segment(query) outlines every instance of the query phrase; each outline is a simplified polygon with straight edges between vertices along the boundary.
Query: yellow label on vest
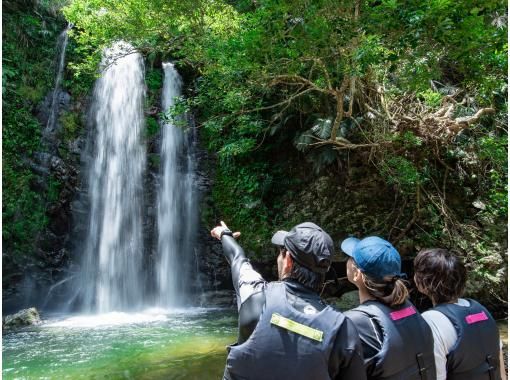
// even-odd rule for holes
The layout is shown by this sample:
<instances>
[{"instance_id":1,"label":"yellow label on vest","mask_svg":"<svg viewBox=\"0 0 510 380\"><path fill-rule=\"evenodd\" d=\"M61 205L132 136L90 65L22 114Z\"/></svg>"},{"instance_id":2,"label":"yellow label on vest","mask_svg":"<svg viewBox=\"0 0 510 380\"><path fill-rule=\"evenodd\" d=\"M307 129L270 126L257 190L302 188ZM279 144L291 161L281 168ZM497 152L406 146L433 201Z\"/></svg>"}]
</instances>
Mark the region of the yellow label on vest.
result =
<instances>
[{"instance_id":1,"label":"yellow label on vest","mask_svg":"<svg viewBox=\"0 0 510 380\"><path fill-rule=\"evenodd\" d=\"M320 342L322 342L323 338L323 331L318 330L305 325L301 324L285 317L273 312L270 323L275 325L298 334Z\"/></svg>"}]
</instances>

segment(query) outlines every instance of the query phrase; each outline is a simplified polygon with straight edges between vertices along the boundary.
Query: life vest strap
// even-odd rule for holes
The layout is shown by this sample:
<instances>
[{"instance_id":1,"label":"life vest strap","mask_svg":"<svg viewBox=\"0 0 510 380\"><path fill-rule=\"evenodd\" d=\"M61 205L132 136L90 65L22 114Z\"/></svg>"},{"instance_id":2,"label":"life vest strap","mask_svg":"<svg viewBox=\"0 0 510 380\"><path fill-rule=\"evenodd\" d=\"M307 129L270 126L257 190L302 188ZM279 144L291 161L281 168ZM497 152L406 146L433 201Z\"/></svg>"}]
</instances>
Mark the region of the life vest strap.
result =
<instances>
[{"instance_id":1,"label":"life vest strap","mask_svg":"<svg viewBox=\"0 0 510 380\"><path fill-rule=\"evenodd\" d=\"M427 374L427 370L428 370L425 364L422 353L418 353L416 356L416 358L418 365L421 380L426 380L428 379Z\"/></svg>"},{"instance_id":2,"label":"life vest strap","mask_svg":"<svg viewBox=\"0 0 510 380\"><path fill-rule=\"evenodd\" d=\"M496 376L495 371L498 366L497 360L491 355L487 355L486 360L489 366L488 368L489 376L490 380L496 380Z\"/></svg>"}]
</instances>

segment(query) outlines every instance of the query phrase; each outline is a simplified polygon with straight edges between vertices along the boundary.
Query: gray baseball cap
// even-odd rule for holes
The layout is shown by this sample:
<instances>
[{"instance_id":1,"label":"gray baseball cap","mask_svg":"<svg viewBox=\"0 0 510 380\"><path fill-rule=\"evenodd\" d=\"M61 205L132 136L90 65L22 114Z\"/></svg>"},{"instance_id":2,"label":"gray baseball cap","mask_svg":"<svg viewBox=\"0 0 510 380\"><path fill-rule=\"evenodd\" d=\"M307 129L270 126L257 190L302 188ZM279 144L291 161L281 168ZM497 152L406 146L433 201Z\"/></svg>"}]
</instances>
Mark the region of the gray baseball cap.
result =
<instances>
[{"instance_id":1,"label":"gray baseball cap","mask_svg":"<svg viewBox=\"0 0 510 380\"><path fill-rule=\"evenodd\" d=\"M301 265L317 273L326 273L329 269L334 251L334 243L330 236L316 224L310 222L306 222L295 226L289 232L285 231L277 231L272 237L271 242L276 245L285 247L290 253L292 258L296 260Z\"/></svg>"}]
</instances>

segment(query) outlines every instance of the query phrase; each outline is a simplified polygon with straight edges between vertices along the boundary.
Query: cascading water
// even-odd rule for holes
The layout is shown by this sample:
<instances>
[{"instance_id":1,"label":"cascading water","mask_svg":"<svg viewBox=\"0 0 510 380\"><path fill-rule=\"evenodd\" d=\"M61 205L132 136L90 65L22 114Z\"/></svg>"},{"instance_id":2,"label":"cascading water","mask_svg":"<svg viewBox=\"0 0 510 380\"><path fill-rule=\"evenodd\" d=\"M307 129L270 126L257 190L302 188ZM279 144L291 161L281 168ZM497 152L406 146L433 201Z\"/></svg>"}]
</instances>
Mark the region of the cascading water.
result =
<instances>
[{"instance_id":1,"label":"cascading water","mask_svg":"<svg viewBox=\"0 0 510 380\"><path fill-rule=\"evenodd\" d=\"M189 287L190 266L194 256L195 237L197 221L196 194L194 187L195 162L194 153L194 128L185 131L171 122L163 122L162 127L161 166L161 181L158 193L158 252L156 265L157 281L157 303L163 307L172 307L184 305L186 298L186 291ZM175 98L180 95L182 82L172 63L163 63L164 77L162 96L162 107L165 112L175 104Z\"/></svg>"},{"instance_id":2,"label":"cascading water","mask_svg":"<svg viewBox=\"0 0 510 380\"><path fill-rule=\"evenodd\" d=\"M55 133L55 128L57 116L58 116L59 104L58 98L60 93L60 85L62 80L63 72L65 64L65 53L68 41L68 31L72 28L72 24L68 24L66 28L59 36L57 42L58 58L58 62L55 79L55 84L51 100L50 111L47 123L42 135L48 138Z\"/></svg>"},{"instance_id":3,"label":"cascading water","mask_svg":"<svg viewBox=\"0 0 510 380\"><path fill-rule=\"evenodd\" d=\"M144 286L142 265L143 253L142 225L141 214L143 187L142 182L146 159L145 148L142 137L144 122L143 107L145 95L144 68L142 57L128 44L118 41L113 47L105 50L102 63L103 73L95 85L92 112L95 129L93 158L90 164L88 180L88 193L90 201L90 218L83 259L81 282L82 300L85 311L107 312L117 310L135 309L142 304Z\"/></svg>"}]
</instances>

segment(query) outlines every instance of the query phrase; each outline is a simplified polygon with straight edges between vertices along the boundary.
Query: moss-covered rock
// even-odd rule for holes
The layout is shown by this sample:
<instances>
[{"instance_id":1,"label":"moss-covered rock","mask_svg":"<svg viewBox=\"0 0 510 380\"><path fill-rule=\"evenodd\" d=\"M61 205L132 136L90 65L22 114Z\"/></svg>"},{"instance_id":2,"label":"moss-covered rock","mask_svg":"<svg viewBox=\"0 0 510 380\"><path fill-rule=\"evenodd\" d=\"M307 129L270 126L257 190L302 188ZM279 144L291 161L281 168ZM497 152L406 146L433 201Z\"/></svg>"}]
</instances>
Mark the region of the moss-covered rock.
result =
<instances>
[{"instance_id":1,"label":"moss-covered rock","mask_svg":"<svg viewBox=\"0 0 510 380\"><path fill-rule=\"evenodd\" d=\"M33 325L41 323L40 315L38 311L35 307L31 307L33 308L24 309L14 314L5 316L3 319L3 329L9 329L27 326Z\"/></svg>"}]
</instances>

